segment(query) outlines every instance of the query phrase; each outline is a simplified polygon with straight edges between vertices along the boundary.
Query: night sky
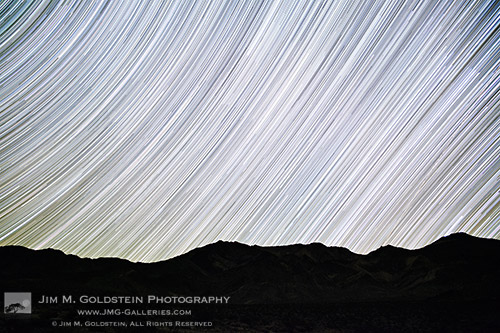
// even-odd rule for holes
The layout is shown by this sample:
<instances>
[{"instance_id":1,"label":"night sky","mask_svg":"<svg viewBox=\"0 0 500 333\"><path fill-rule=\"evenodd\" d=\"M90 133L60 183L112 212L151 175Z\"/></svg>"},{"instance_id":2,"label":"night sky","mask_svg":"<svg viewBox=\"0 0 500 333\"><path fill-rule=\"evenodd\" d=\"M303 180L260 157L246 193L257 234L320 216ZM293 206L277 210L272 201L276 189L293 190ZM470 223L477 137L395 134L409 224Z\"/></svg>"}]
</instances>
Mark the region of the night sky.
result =
<instances>
[{"instance_id":1,"label":"night sky","mask_svg":"<svg viewBox=\"0 0 500 333\"><path fill-rule=\"evenodd\" d=\"M459 231L483 237L500 239L500 3L491 1L179 1L1 1L0 6L0 245L18 244L36 249L51 247L86 257L115 256L137 261L163 260L220 239L262 245L320 242L329 246L342 246L363 254L387 244L409 248L421 247L445 235Z\"/></svg>"}]
</instances>

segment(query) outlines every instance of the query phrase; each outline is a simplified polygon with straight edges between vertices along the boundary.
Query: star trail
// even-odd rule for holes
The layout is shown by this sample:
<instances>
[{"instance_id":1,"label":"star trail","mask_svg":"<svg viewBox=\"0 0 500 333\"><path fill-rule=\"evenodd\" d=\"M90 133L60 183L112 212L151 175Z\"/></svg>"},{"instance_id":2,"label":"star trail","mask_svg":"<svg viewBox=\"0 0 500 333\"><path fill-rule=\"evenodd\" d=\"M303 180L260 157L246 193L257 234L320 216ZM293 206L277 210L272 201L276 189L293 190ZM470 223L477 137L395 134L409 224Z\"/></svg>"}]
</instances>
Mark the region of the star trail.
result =
<instances>
[{"instance_id":1,"label":"star trail","mask_svg":"<svg viewBox=\"0 0 500 333\"><path fill-rule=\"evenodd\" d=\"M342 246L363 254L387 244L409 248L421 247L453 231L500 239L500 2L476 1L54 1L34 1L5 1L0 4L0 245L17 244L37 249L50 247L86 257L115 256L135 261L154 261L166 259L220 239L262 245L320 242L329 246Z\"/></svg>"}]
</instances>

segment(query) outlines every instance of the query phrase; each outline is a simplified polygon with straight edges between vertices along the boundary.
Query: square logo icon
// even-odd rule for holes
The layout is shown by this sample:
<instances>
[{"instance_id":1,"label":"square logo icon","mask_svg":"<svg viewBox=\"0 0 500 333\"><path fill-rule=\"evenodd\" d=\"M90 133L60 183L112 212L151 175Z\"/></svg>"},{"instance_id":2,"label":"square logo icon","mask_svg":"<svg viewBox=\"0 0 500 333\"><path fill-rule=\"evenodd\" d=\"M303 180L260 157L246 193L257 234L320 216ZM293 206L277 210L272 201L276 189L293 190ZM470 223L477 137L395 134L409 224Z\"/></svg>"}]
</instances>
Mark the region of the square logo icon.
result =
<instances>
[{"instance_id":1,"label":"square logo icon","mask_svg":"<svg viewBox=\"0 0 500 333\"><path fill-rule=\"evenodd\" d=\"M21 292L4 292L4 313L9 314L17 313L30 314L32 309L31 306L31 293L27 292L19 293Z\"/></svg>"}]
</instances>

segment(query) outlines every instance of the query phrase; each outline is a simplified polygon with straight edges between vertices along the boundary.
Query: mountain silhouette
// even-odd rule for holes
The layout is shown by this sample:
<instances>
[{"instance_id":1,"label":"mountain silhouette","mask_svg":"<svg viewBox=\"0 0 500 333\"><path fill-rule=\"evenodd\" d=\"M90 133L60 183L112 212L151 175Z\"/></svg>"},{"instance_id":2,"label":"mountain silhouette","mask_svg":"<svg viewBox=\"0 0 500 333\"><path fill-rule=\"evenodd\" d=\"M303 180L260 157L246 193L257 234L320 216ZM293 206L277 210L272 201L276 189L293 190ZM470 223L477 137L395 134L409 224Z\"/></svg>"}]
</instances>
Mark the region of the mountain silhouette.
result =
<instances>
[{"instance_id":1,"label":"mountain silhouette","mask_svg":"<svg viewBox=\"0 0 500 333\"><path fill-rule=\"evenodd\" d=\"M344 248L328 247L321 244L297 245L270 247L250 246L234 242L221 241L194 250L169 260L153 263L134 263L118 258L87 259L65 254L61 251L49 249L36 251L17 246L7 246L0 248L1 267L0 276L1 285L8 289L22 288L35 291L42 287L44 292L82 292L86 291L134 294L152 293L166 295L230 295L232 302L246 304L271 303L309 303L320 302L419 300L434 298L458 299L498 299L500 295L498 284L500 276L500 240L482 239L461 233L447 236L421 249L410 250L388 246L382 247L366 255L355 254Z\"/></svg>"},{"instance_id":2,"label":"mountain silhouette","mask_svg":"<svg viewBox=\"0 0 500 333\"><path fill-rule=\"evenodd\" d=\"M0 284L5 291L30 291L36 297L40 295L95 295L230 296L231 305L285 306L289 305L312 306L323 304L348 306L354 304L454 304L453 309L465 304L497 304L500 299L500 240L478 238L462 233L444 237L423 248L411 250L389 246L382 247L366 255L355 254L345 248L329 247L317 243L270 247L250 246L235 242L220 241L194 250L169 260L152 263L136 263L116 258L101 258L97 259L81 258L51 249L33 250L18 246L5 246L0 248ZM497 328L498 322L490 318L486 328Z\"/></svg>"}]
</instances>

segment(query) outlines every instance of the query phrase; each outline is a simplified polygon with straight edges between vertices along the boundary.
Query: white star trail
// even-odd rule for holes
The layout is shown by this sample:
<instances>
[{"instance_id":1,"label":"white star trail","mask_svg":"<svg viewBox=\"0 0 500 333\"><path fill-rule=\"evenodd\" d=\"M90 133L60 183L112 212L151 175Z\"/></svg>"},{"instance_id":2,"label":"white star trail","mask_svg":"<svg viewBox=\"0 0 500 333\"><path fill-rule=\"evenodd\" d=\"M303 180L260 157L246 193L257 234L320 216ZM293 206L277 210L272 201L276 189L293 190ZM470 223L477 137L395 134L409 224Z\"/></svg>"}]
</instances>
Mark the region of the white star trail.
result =
<instances>
[{"instance_id":1,"label":"white star trail","mask_svg":"<svg viewBox=\"0 0 500 333\"><path fill-rule=\"evenodd\" d=\"M329 246L342 246L363 254L387 244L409 248L421 247L453 231L500 239L500 3L484 1L120 1L39 1L3 1L0 5L0 245L17 244L37 249L50 247L86 257L115 256L137 261L153 261L166 259L220 239L262 245L321 242Z\"/></svg>"}]
</instances>

